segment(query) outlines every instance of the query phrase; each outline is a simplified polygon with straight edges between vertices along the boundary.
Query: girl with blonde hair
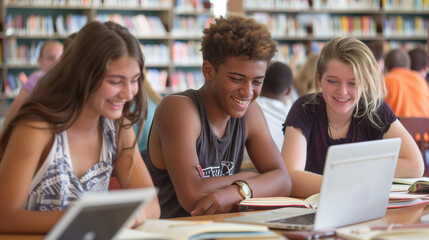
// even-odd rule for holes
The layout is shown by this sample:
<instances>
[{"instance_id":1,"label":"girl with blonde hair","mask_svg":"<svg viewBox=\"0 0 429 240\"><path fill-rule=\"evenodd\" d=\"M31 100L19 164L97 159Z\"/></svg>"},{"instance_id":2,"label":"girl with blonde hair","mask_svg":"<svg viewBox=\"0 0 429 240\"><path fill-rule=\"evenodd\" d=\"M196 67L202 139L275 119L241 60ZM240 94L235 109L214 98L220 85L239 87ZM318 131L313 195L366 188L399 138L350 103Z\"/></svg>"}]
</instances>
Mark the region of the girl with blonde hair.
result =
<instances>
[{"instance_id":1,"label":"girl with blonde hair","mask_svg":"<svg viewBox=\"0 0 429 240\"><path fill-rule=\"evenodd\" d=\"M372 53L368 47L360 41L352 37L339 37L333 39L324 46L317 61L315 80L317 85L315 93L300 97L293 105L284 124L285 137L282 149L282 155L292 180L292 195L299 197L309 196L320 191L326 154L329 146L340 144L390 138L401 138L402 142L395 174L395 177L421 177L424 169L421 153L412 137L402 125L391 109L384 101L385 84L380 77L380 68Z\"/></svg>"}]
</instances>

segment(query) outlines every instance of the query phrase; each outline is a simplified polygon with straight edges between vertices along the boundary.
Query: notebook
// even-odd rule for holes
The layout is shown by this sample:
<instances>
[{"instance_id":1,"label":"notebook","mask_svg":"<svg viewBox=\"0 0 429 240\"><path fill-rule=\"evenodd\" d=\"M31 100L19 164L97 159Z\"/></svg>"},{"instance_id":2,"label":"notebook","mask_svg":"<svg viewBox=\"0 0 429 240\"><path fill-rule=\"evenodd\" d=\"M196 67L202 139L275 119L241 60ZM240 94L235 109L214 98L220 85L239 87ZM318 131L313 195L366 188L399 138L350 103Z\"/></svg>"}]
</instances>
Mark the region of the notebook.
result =
<instances>
[{"instance_id":1,"label":"notebook","mask_svg":"<svg viewBox=\"0 0 429 240\"><path fill-rule=\"evenodd\" d=\"M86 240L111 239L134 218L131 217L140 209L152 200L156 194L155 188L147 188L145 189L137 189L117 190L100 193L89 193L82 196L62 217L46 236L45 240L69 240L84 239Z\"/></svg>"},{"instance_id":2,"label":"notebook","mask_svg":"<svg viewBox=\"0 0 429 240\"><path fill-rule=\"evenodd\" d=\"M398 157L401 142L401 138L395 138L337 145L329 147L327 153L319 202L317 209L298 208L288 207L226 219L225 221L251 223L267 225L272 228L303 230L317 230L333 228L379 218L385 215L389 199L390 191Z\"/></svg>"}]
</instances>

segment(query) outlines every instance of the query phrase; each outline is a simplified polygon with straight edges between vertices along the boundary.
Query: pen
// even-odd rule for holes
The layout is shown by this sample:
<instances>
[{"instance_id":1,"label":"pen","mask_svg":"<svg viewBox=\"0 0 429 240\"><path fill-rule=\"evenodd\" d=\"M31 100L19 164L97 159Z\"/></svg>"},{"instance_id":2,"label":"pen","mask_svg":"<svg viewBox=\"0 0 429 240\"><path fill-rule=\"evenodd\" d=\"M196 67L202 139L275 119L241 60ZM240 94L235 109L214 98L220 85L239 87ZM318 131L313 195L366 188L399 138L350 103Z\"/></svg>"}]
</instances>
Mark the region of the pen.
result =
<instances>
[{"instance_id":1,"label":"pen","mask_svg":"<svg viewBox=\"0 0 429 240\"><path fill-rule=\"evenodd\" d=\"M169 228L181 227L190 226L206 224L214 222L212 221L206 220L208 221L193 221L183 222L175 224L171 224L170 223Z\"/></svg>"}]
</instances>

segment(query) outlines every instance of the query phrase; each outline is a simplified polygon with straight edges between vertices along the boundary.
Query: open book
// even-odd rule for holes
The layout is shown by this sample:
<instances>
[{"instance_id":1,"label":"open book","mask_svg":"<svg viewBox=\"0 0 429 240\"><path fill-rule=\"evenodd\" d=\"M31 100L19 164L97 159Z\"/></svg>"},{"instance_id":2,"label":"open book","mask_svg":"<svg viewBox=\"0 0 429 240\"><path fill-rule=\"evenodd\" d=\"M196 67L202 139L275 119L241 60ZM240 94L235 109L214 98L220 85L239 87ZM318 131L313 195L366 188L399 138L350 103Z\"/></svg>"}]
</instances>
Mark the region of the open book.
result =
<instances>
[{"instance_id":1,"label":"open book","mask_svg":"<svg viewBox=\"0 0 429 240\"><path fill-rule=\"evenodd\" d=\"M423 177L419 178L395 178L393 179L393 183L399 184L403 184L410 185L417 181L429 181L429 177Z\"/></svg>"},{"instance_id":2,"label":"open book","mask_svg":"<svg viewBox=\"0 0 429 240\"><path fill-rule=\"evenodd\" d=\"M122 231L116 239L117 240L146 239L169 240L183 240L190 239L194 240L201 239L215 239L230 238L253 239L258 238L279 239L278 235L272 231L269 230L268 227L260 225L241 224L235 223L224 223L208 221L190 221L168 220L160 220L146 220L142 225L135 229L126 229Z\"/></svg>"},{"instance_id":3,"label":"open book","mask_svg":"<svg viewBox=\"0 0 429 240\"><path fill-rule=\"evenodd\" d=\"M319 194L317 193L303 200L301 199L289 197L269 197L244 199L244 200L237 204L239 211L248 211L263 210L279 208L286 207L295 207L312 208L316 209L318 204L319 198Z\"/></svg>"},{"instance_id":4,"label":"open book","mask_svg":"<svg viewBox=\"0 0 429 240\"><path fill-rule=\"evenodd\" d=\"M400 184L409 185L408 191L415 193L429 193L429 177L423 177L419 178L394 178L393 182L396 183Z\"/></svg>"}]
</instances>

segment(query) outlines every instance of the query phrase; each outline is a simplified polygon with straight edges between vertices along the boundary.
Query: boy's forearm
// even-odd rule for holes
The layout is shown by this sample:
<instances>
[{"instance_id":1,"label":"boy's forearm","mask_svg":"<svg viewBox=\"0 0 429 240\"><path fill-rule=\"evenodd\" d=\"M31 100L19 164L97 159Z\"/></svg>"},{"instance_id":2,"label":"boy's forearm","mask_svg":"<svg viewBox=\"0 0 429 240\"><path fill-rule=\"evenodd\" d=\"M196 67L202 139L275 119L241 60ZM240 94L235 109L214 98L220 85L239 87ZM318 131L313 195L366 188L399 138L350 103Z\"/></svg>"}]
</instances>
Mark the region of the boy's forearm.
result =
<instances>
[{"instance_id":1,"label":"boy's forearm","mask_svg":"<svg viewBox=\"0 0 429 240\"><path fill-rule=\"evenodd\" d=\"M261 174L259 176L246 180L249 185L252 189L254 197L259 197L280 196L289 196L291 192L292 186L290 177L288 173L285 169L276 169L271 171Z\"/></svg>"}]
</instances>

